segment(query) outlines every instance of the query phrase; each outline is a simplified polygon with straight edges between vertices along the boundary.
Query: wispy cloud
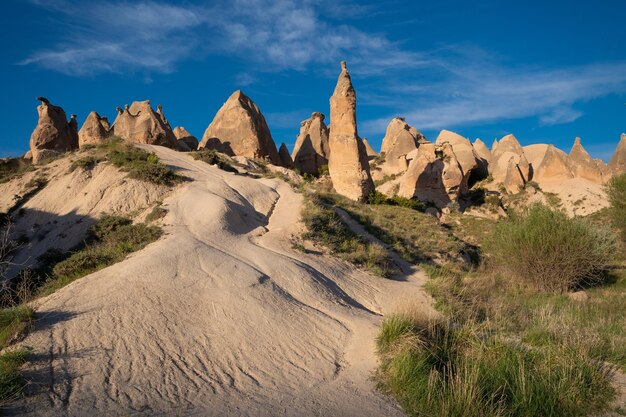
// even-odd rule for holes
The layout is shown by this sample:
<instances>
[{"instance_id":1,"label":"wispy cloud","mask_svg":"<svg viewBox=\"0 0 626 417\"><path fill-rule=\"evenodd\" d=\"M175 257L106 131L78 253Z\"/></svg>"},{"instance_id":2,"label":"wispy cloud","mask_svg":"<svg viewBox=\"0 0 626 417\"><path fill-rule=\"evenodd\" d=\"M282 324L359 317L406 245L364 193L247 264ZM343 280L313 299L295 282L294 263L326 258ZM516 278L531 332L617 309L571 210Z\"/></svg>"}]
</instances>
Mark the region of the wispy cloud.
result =
<instances>
[{"instance_id":1,"label":"wispy cloud","mask_svg":"<svg viewBox=\"0 0 626 417\"><path fill-rule=\"evenodd\" d=\"M446 71L440 79L422 85L419 79L413 78L405 80L406 84L401 87L392 83L385 87L394 94L381 93L372 97L365 96L364 104L382 106L392 110L384 117L366 121L362 128L369 133L382 133L390 119L397 114L405 115L407 122L421 129L436 129L451 128L491 122L537 116L541 125L548 125L572 122L584 114L576 107L579 103L613 93L626 93L626 62L611 62L556 69L510 67L483 60L467 60L461 65L454 65L455 59L451 58L448 62Z\"/></svg>"},{"instance_id":2,"label":"wispy cloud","mask_svg":"<svg viewBox=\"0 0 626 417\"><path fill-rule=\"evenodd\" d=\"M78 5L74 0L55 0L49 3L38 0L30 0L33 4L50 9L68 24L68 34L62 42L47 49L35 52L25 59L22 64L34 64L68 74L78 75L145 70L160 72L172 72L178 62L212 53L227 55L263 64L264 71L307 70L311 65L334 63L347 58L362 73L378 73L390 68L403 68L419 66L421 62L420 54L405 50L382 34L368 33L348 24L332 23L333 16L343 10L352 10L354 17L369 9L326 0L285 1L259 0L237 0L179 6L148 0L138 2L110 1Z\"/></svg>"}]
</instances>

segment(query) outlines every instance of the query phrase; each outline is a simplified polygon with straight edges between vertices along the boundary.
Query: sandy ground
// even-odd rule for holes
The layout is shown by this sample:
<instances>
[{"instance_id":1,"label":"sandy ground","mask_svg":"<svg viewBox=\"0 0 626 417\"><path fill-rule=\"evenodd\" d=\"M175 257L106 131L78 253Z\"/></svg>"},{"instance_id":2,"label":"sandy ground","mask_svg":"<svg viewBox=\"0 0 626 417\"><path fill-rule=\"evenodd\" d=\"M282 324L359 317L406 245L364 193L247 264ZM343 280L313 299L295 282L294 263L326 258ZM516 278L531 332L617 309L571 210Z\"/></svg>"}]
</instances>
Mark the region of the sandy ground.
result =
<instances>
[{"instance_id":1,"label":"sandy ground","mask_svg":"<svg viewBox=\"0 0 626 417\"><path fill-rule=\"evenodd\" d=\"M410 298L429 308L421 286L425 276L415 270L403 280L384 280L321 254L300 252L291 248L291 236L300 234L299 214L302 200L288 185L277 180L257 180L225 172L177 152L163 148L146 146L166 163L192 179L164 201L166 236L120 263L79 280L39 302L36 328L22 343L33 348L33 358L24 371L33 382L26 388L24 397L7 410L8 415L53 416L136 415L267 416L403 416L395 402L377 392L371 377L375 367L374 342L381 315Z\"/></svg>"}]
</instances>

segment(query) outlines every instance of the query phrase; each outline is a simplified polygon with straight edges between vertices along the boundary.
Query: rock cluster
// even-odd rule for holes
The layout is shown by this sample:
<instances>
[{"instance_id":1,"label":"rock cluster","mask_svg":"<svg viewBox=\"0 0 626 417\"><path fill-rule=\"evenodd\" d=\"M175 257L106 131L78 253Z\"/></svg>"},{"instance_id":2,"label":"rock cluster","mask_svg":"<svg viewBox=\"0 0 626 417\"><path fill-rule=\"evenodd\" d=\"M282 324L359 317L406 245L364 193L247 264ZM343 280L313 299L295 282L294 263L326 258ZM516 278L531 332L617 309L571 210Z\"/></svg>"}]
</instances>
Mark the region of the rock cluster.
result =
<instances>
[{"instance_id":1,"label":"rock cluster","mask_svg":"<svg viewBox=\"0 0 626 417\"><path fill-rule=\"evenodd\" d=\"M356 120L356 94L346 67L346 63L342 61L340 74L333 94L330 99L330 115L331 123L329 139L330 157L328 166L330 175L335 191L344 196L353 200L360 201L364 200L368 194L374 190L374 185L370 173L366 149L358 134Z\"/></svg>"},{"instance_id":2,"label":"rock cluster","mask_svg":"<svg viewBox=\"0 0 626 417\"><path fill-rule=\"evenodd\" d=\"M241 90L237 90L231 95L220 109L206 130L199 145L200 149L207 148L216 150L232 156L236 155L251 158L265 159L275 165L280 165L280 158L271 134L266 122L257 105L247 96Z\"/></svg>"},{"instance_id":3,"label":"rock cluster","mask_svg":"<svg viewBox=\"0 0 626 417\"><path fill-rule=\"evenodd\" d=\"M61 107L53 105L45 97L37 97L42 102L37 108L39 117L37 125L30 138L30 156L32 157L33 163L37 163L46 158L60 153L74 150L78 148L78 133L76 116L72 115L70 121L67 120L65 112Z\"/></svg>"},{"instance_id":4,"label":"rock cluster","mask_svg":"<svg viewBox=\"0 0 626 417\"><path fill-rule=\"evenodd\" d=\"M381 155L384 155L384 162L381 166L382 175L395 175L406 171L408 164L407 155L418 148L420 143L425 140L424 136L414 128L407 124L404 118L396 117L388 124L381 146Z\"/></svg>"},{"instance_id":5,"label":"rock cluster","mask_svg":"<svg viewBox=\"0 0 626 417\"><path fill-rule=\"evenodd\" d=\"M321 167L328 164L328 160L330 155L329 138L329 130L324 121L325 117L322 113L314 112L310 118L301 122L300 131L298 136L291 156L293 161L294 166L299 172L308 174L317 175Z\"/></svg>"},{"instance_id":6,"label":"rock cluster","mask_svg":"<svg viewBox=\"0 0 626 417\"><path fill-rule=\"evenodd\" d=\"M171 148L176 148L177 140L169 124L163 114L161 105L156 113L151 107L150 100L132 102L131 106L126 105L124 110L118 108L118 115L113 124L113 131L115 135L129 142L165 146Z\"/></svg>"}]
</instances>

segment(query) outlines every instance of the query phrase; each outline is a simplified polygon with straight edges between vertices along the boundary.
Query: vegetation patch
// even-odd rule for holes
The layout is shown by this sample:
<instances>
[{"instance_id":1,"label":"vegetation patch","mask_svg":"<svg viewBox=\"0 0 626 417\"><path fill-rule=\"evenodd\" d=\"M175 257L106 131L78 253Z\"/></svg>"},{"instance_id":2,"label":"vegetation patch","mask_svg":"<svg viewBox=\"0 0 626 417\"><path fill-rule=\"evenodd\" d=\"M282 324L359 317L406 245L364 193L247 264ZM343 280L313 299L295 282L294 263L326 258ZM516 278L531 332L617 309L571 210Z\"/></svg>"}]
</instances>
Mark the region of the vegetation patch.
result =
<instances>
[{"instance_id":1,"label":"vegetation patch","mask_svg":"<svg viewBox=\"0 0 626 417\"><path fill-rule=\"evenodd\" d=\"M626 242L626 174L623 175L612 177L606 188L607 193L610 203L609 213L612 224L620 233L622 240Z\"/></svg>"},{"instance_id":2,"label":"vegetation patch","mask_svg":"<svg viewBox=\"0 0 626 417\"><path fill-rule=\"evenodd\" d=\"M211 165L215 165L219 168L223 170L228 172L239 173L239 171L223 156L214 149L203 149L203 150L191 152L191 156L196 160L200 160L206 163Z\"/></svg>"},{"instance_id":3,"label":"vegetation patch","mask_svg":"<svg viewBox=\"0 0 626 417\"><path fill-rule=\"evenodd\" d=\"M0 355L0 404L4 404L19 393L26 383L19 369L27 360L29 351L25 349L14 350Z\"/></svg>"},{"instance_id":4,"label":"vegetation patch","mask_svg":"<svg viewBox=\"0 0 626 417\"><path fill-rule=\"evenodd\" d=\"M21 158L7 158L0 161L0 183L4 183L19 177L28 172L35 171L35 166Z\"/></svg>"},{"instance_id":5,"label":"vegetation patch","mask_svg":"<svg viewBox=\"0 0 626 417\"><path fill-rule=\"evenodd\" d=\"M97 164L103 160L103 158L98 156L92 155L82 157L78 159L73 161L70 166L70 173L77 169L90 170L94 168Z\"/></svg>"},{"instance_id":6,"label":"vegetation patch","mask_svg":"<svg viewBox=\"0 0 626 417\"><path fill-rule=\"evenodd\" d=\"M363 267L380 276L388 277L396 273L396 268L386 249L379 245L367 241L353 232L343 221L333 208L326 205L318 198L314 196L309 196L302 212L302 219L308 230L303 237L311 240L328 248L331 254L346 260L358 266Z\"/></svg>"},{"instance_id":7,"label":"vegetation patch","mask_svg":"<svg viewBox=\"0 0 626 417\"><path fill-rule=\"evenodd\" d=\"M157 240L162 234L161 229L155 226L150 226L143 224L133 224L131 220L116 216L104 216L90 229L86 245L62 260L57 257L49 256L44 259L52 262L45 264L39 259L42 270L51 272L47 274L47 279L39 290L40 295L47 295L77 279L121 261L130 253L140 250L148 244Z\"/></svg>"}]
</instances>

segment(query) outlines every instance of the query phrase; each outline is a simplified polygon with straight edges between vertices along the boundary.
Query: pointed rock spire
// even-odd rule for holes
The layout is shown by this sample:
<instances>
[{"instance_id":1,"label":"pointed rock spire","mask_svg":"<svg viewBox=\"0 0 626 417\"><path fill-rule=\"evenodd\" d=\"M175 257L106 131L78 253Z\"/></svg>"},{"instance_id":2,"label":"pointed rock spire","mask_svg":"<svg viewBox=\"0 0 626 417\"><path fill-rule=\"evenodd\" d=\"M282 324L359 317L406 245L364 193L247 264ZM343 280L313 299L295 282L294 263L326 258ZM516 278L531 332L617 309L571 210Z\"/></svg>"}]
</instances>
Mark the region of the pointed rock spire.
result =
<instances>
[{"instance_id":1,"label":"pointed rock spire","mask_svg":"<svg viewBox=\"0 0 626 417\"><path fill-rule=\"evenodd\" d=\"M581 144L581 139L577 137L571 150L568 156L568 166L574 176L584 178L596 183L601 184L603 183L603 176L601 171L597 164Z\"/></svg>"},{"instance_id":2,"label":"pointed rock spire","mask_svg":"<svg viewBox=\"0 0 626 417\"><path fill-rule=\"evenodd\" d=\"M211 123L206 130L199 145L199 149L206 148L215 149L227 154L255 158L268 159L272 164L279 165L280 160L276 146L264 117L256 104L240 90L236 90L227 100L219 110Z\"/></svg>"},{"instance_id":3,"label":"pointed rock spire","mask_svg":"<svg viewBox=\"0 0 626 417\"><path fill-rule=\"evenodd\" d=\"M368 138L363 138L363 143L365 147L368 158L370 160L379 155L369 143L367 139Z\"/></svg>"},{"instance_id":4,"label":"pointed rock spire","mask_svg":"<svg viewBox=\"0 0 626 417\"><path fill-rule=\"evenodd\" d=\"M179 126L174 129L173 132L177 140L178 145L178 149L183 149L187 148L191 151L197 150L199 142L198 139L189 132L183 127Z\"/></svg>"},{"instance_id":5,"label":"pointed rock spire","mask_svg":"<svg viewBox=\"0 0 626 417\"><path fill-rule=\"evenodd\" d=\"M292 154L292 158L294 166L299 172L313 175L317 175L321 167L328 164L328 159L330 154L329 141L329 130L324 121L325 117L322 113L314 112L310 118L301 122L300 132L297 138Z\"/></svg>"},{"instance_id":6,"label":"pointed rock spire","mask_svg":"<svg viewBox=\"0 0 626 417\"><path fill-rule=\"evenodd\" d=\"M553 181L560 181L573 178L574 177L568 165L567 156L563 151L559 150L552 145L549 145L543 158L539 166L534 169L533 176L533 180L537 181L540 185L543 183Z\"/></svg>"},{"instance_id":7,"label":"pointed rock spire","mask_svg":"<svg viewBox=\"0 0 626 417\"><path fill-rule=\"evenodd\" d=\"M30 150L34 164L37 163L48 156L77 149L78 145L77 123L74 116L69 122L63 109L50 103L50 101L43 97L37 97L42 102L37 108L39 117L37 126L31 135L30 142Z\"/></svg>"},{"instance_id":8,"label":"pointed rock spire","mask_svg":"<svg viewBox=\"0 0 626 417\"><path fill-rule=\"evenodd\" d=\"M106 118L107 117L101 117L97 112L93 111L88 115L78 134L79 138L79 145L81 148L85 145L95 145L101 143L108 137L110 133L109 131L110 127Z\"/></svg>"},{"instance_id":9,"label":"pointed rock spire","mask_svg":"<svg viewBox=\"0 0 626 417\"><path fill-rule=\"evenodd\" d=\"M283 142L280 147L278 152L279 154L280 161L280 165L286 168L292 168L293 166L293 161L290 155L287 147L285 143Z\"/></svg>"},{"instance_id":10,"label":"pointed rock spire","mask_svg":"<svg viewBox=\"0 0 626 417\"><path fill-rule=\"evenodd\" d=\"M610 159L608 165L609 170L612 175L620 175L626 172L626 133L622 133L620 139L620 140L614 153Z\"/></svg>"},{"instance_id":11,"label":"pointed rock spire","mask_svg":"<svg viewBox=\"0 0 626 417\"><path fill-rule=\"evenodd\" d=\"M353 200L360 201L364 200L368 194L374 190L374 186L370 173L366 150L362 141L358 136L356 120L356 94L346 67L346 62L341 63L342 70L339 76L335 90L330 99L330 116L332 125L330 129L329 144L330 150L329 171L335 191Z\"/></svg>"}]
</instances>

